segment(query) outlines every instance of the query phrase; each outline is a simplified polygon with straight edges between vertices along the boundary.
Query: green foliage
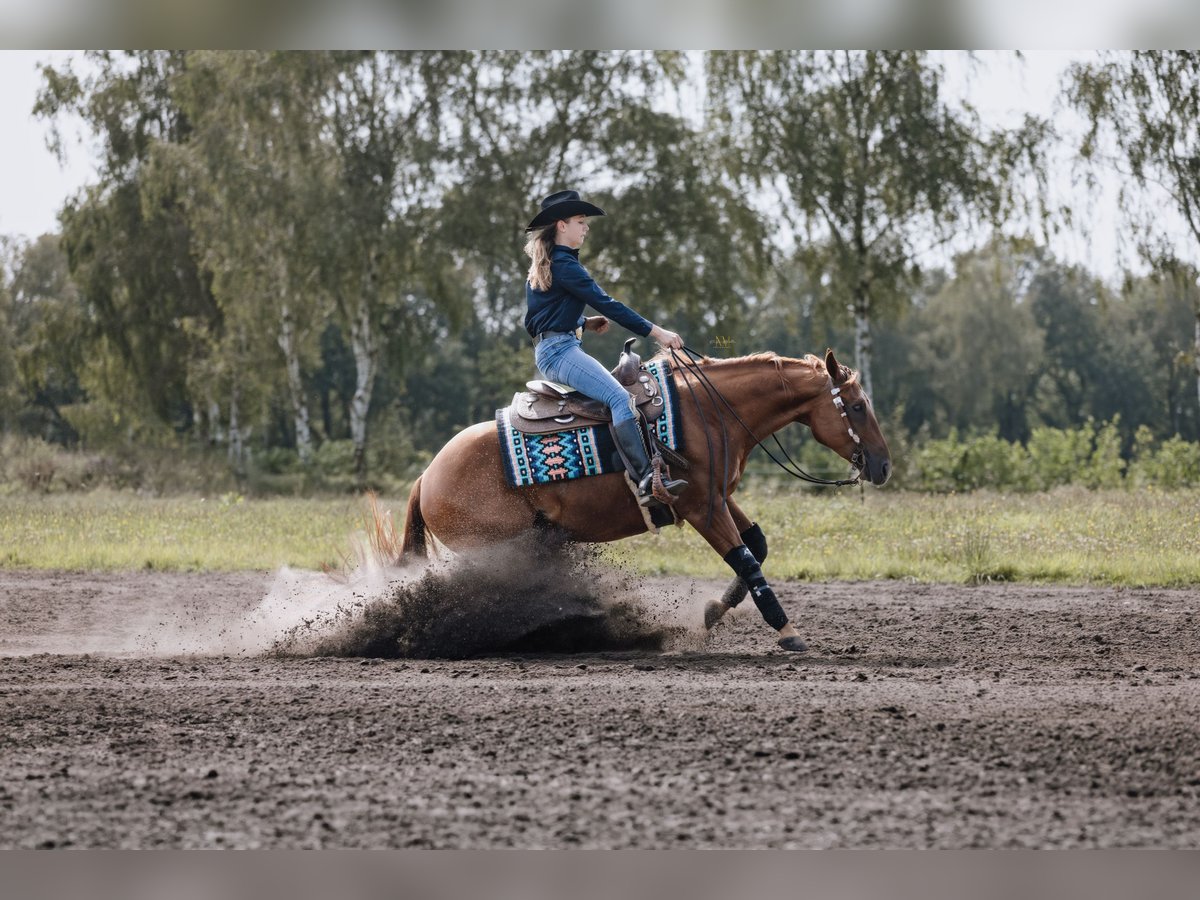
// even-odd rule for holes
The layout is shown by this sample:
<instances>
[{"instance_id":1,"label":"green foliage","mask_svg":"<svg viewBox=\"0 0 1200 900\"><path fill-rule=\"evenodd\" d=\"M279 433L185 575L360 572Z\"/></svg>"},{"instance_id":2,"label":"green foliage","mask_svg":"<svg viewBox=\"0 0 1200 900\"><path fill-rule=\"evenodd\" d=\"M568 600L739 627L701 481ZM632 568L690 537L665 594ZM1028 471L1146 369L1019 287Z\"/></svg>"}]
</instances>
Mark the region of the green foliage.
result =
<instances>
[{"instance_id":1,"label":"green foliage","mask_svg":"<svg viewBox=\"0 0 1200 900\"><path fill-rule=\"evenodd\" d=\"M1028 454L1018 445L1012 444L994 435L982 435L961 439L957 430L952 430L948 438L928 440L914 448L905 479L905 485L914 489L938 492L954 492L969 491L984 487L1020 489L1029 489Z\"/></svg>"},{"instance_id":2,"label":"green foliage","mask_svg":"<svg viewBox=\"0 0 1200 900\"><path fill-rule=\"evenodd\" d=\"M1193 341L1185 356L1195 376L1200 376L1200 304L1193 267L1181 262L1181 255L1160 228L1158 200L1164 191L1190 229L1194 247L1200 240L1200 93L1200 53L1193 50L1181 51L1109 51L1095 64L1077 63L1071 67L1066 90L1068 100L1087 117L1090 127L1079 148L1080 156L1093 163L1115 164L1125 175L1118 198L1130 222L1139 254L1163 274L1187 282L1194 301L1192 310L1196 323ZM1143 204L1134 203L1128 185L1154 189ZM1190 393L1200 401L1200 378L1194 378Z\"/></svg>"},{"instance_id":3,"label":"green foliage","mask_svg":"<svg viewBox=\"0 0 1200 900\"><path fill-rule=\"evenodd\" d=\"M987 489L1018 492L1041 491L1071 485L1097 490L1152 486L1170 489L1200 485L1200 444L1175 437L1156 448L1149 428L1140 429L1129 461L1122 454L1118 419L1098 425L1091 421L1076 429L1035 428L1027 444L1009 443L993 434L962 436L954 429L947 438L926 440L912 447L911 458L896 480L900 487L914 490L947 493Z\"/></svg>"},{"instance_id":4,"label":"green foliage","mask_svg":"<svg viewBox=\"0 0 1200 900\"><path fill-rule=\"evenodd\" d=\"M1091 126L1079 149L1085 160L1106 154L1105 137L1111 138L1136 182L1144 187L1150 181L1166 189L1183 213L1195 237L1200 241L1200 172L1195 164L1200 148L1200 53L1193 51L1108 52L1100 63L1076 63L1071 69L1067 89L1068 100L1088 117ZM1153 249L1146 243L1141 248L1153 257ZM1152 231L1147 234L1152 239L1157 235Z\"/></svg>"},{"instance_id":5,"label":"green foliage","mask_svg":"<svg viewBox=\"0 0 1200 900\"><path fill-rule=\"evenodd\" d=\"M1110 489L1122 486L1127 465L1121 454L1121 438L1118 426L1119 418L1101 424L1094 434L1092 452L1083 473L1082 482L1085 486L1094 489Z\"/></svg>"},{"instance_id":6,"label":"green foliage","mask_svg":"<svg viewBox=\"0 0 1200 900\"><path fill-rule=\"evenodd\" d=\"M89 53L87 70L48 66L37 110L53 127L78 114L102 154L97 181L65 204L61 236L0 244L0 433L34 437L108 461L90 464L36 444L27 449L28 476L5 478L58 492L111 485L166 492L212 485L250 495L386 487L410 478L459 428L488 419L534 371L523 328L523 225L544 192L573 185L610 210L591 235L585 260L609 292L718 357L771 350L794 356L875 340L874 403L895 452L896 484L934 492L1191 483L1190 449L1200 438L1195 349L1196 271L1175 261L1118 288L1054 259L1030 240L993 240L956 258L951 271L920 271L915 255L980 220L999 225L1037 192L1044 122L989 135L973 112L947 104L936 58L920 52L715 53L693 60L674 52L319 52L140 51ZM1078 76L1087 111L1126 130L1113 136L1144 178L1159 177L1183 194L1195 119L1144 99L1173 97L1189 110L1196 55L1121 54ZM785 445L812 472L840 476L843 466L809 439L783 434ZM589 351L611 365L623 334L589 337ZM685 102L701 87L708 105L701 111ZM847 304L872 330L855 332Z\"/></svg>"},{"instance_id":7,"label":"green foliage","mask_svg":"<svg viewBox=\"0 0 1200 900\"><path fill-rule=\"evenodd\" d=\"M1054 486L1070 484L1084 471L1091 457L1094 438L1094 426L1090 423L1079 429L1069 430L1041 427L1033 429L1028 445L1029 462L1034 474L1035 483L1038 488L1044 490Z\"/></svg>"},{"instance_id":8,"label":"green foliage","mask_svg":"<svg viewBox=\"0 0 1200 900\"><path fill-rule=\"evenodd\" d=\"M0 438L0 493L16 494L34 492L42 494L83 493L99 490L124 491L150 496L233 487L233 480L223 456L181 446L131 446L103 451L66 450L59 445L32 438L8 436Z\"/></svg>"},{"instance_id":9,"label":"green foliage","mask_svg":"<svg viewBox=\"0 0 1200 900\"><path fill-rule=\"evenodd\" d=\"M878 410L904 410L896 422L910 432L943 437L952 426L961 433L995 431L1006 440L1027 442L1034 427L1073 428L1089 421L1118 421L1123 455L1128 453L1137 427L1148 424L1159 438L1178 433L1189 439L1200 439L1200 406L1194 400L1195 379L1188 350L1193 328L1192 305L1198 295L1193 276L1182 270L1169 277L1158 275L1133 278L1118 292L1076 267L1065 266L1026 242L998 241L958 257L952 278L930 279L929 292L917 295L907 318L879 334L880 359L885 373L872 397Z\"/></svg>"},{"instance_id":10,"label":"green foliage","mask_svg":"<svg viewBox=\"0 0 1200 900\"><path fill-rule=\"evenodd\" d=\"M1000 435L1010 441L1027 438L1034 394L1044 372L1043 335L1037 327L1030 302L1022 302L1031 276L1041 268L1036 250L1018 242L995 242L976 252L966 253L956 258L954 277L946 280L914 314L910 327L922 337L909 364L923 366L923 385L937 405L914 403L908 411L936 433L950 427L964 430L988 428L993 422Z\"/></svg>"},{"instance_id":11,"label":"green foliage","mask_svg":"<svg viewBox=\"0 0 1200 900\"><path fill-rule=\"evenodd\" d=\"M1154 484L1165 488L1178 487L1190 487L1200 485L1200 445L1194 442L1187 442L1176 436L1163 442L1153 459Z\"/></svg>"},{"instance_id":12,"label":"green foliage","mask_svg":"<svg viewBox=\"0 0 1200 900\"><path fill-rule=\"evenodd\" d=\"M322 441L306 465L294 449L276 447L258 450L252 456L247 486L254 495L267 496L280 494L305 495L327 493L355 493L358 486L355 443L347 438ZM370 487L378 491L397 492L417 477L431 458L430 454L415 447L412 438L412 429L400 415L393 419L382 421L376 429L369 452Z\"/></svg>"},{"instance_id":13,"label":"green foliage","mask_svg":"<svg viewBox=\"0 0 1200 900\"><path fill-rule=\"evenodd\" d=\"M1154 438L1149 429L1143 426L1137 433L1134 458L1129 467L1130 482L1140 487L1153 486L1167 490L1200 485L1200 444L1183 440L1177 435L1159 443Z\"/></svg>"},{"instance_id":14,"label":"green foliage","mask_svg":"<svg viewBox=\"0 0 1200 900\"><path fill-rule=\"evenodd\" d=\"M0 438L0 484L32 492L47 493L56 490L78 489L86 486L91 479L86 457L35 439L15 437Z\"/></svg>"},{"instance_id":15,"label":"green foliage","mask_svg":"<svg viewBox=\"0 0 1200 900\"><path fill-rule=\"evenodd\" d=\"M1022 160L1037 183L1046 178L1037 153L1048 132L1045 124L1029 118L1024 128L985 136L974 110L952 107L942 95L943 69L919 51L781 51L708 54L707 86L713 116L732 175L757 188L781 188L785 202L780 222L797 215L811 239L798 251L813 272L830 280L829 302L852 308L856 326L855 357L866 387L872 389L870 328L877 317L895 312L909 292L916 269L912 262L918 246L934 238L945 239L955 227L972 218L997 221L1028 195L1017 188Z\"/></svg>"}]
</instances>

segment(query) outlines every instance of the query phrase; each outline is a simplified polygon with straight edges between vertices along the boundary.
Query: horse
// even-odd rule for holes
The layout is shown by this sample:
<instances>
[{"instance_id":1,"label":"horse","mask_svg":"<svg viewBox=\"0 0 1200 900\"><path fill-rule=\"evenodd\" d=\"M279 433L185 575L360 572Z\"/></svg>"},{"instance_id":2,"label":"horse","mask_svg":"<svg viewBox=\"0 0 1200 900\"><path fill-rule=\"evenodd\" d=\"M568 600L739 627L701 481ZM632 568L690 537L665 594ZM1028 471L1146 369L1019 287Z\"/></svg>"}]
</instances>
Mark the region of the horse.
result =
<instances>
[{"instance_id":1,"label":"horse","mask_svg":"<svg viewBox=\"0 0 1200 900\"><path fill-rule=\"evenodd\" d=\"M800 652L808 648L783 611L760 567L767 557L767 541L761 529L732 497L754 447L792 422L808 426L815 439L853 465L854 478L829 484L852 484L864 477L876 487L886 483L891 473L890 451L857 373L840 364L831 348L822 359L810 354L798 359L764 353L724 359L684 357L672 351L671 374L681 406L682 452L691 482L673 504L676 517L690 524L727 563L736 576L721 598L708 602L704 626L710 630L728 610L750 594L784 650ZM430 554L430 535L453 552L485 547L540 529L569 542L612 542L648 531L647 521L621 472L515 488L508 483L495 421L467 426L447 442L411 486L399 563Z\"/></svg>"}]
</instances>

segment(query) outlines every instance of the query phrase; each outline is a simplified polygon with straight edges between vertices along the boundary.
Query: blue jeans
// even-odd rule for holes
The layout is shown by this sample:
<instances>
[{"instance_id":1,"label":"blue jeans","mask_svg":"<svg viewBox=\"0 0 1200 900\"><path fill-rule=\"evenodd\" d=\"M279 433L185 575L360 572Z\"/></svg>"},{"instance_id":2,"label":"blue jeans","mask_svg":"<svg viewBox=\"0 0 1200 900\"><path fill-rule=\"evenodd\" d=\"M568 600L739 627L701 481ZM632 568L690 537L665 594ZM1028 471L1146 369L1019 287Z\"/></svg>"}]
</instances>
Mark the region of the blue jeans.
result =
<instances>
[{"instance_id":1,"label":"blue jeans","mask_svg":"<svg viewBox=\"0 0 1200 900\"><path fill-rule=\"evenodd\" d=\"M630 395L600 363L582 350L581 342L573 333L554 335L543 340L535 347L535 363L546 379L567 385L588 397L603 402L611 409L614 424L636 418Z\"/></svg>"}]
</instances>

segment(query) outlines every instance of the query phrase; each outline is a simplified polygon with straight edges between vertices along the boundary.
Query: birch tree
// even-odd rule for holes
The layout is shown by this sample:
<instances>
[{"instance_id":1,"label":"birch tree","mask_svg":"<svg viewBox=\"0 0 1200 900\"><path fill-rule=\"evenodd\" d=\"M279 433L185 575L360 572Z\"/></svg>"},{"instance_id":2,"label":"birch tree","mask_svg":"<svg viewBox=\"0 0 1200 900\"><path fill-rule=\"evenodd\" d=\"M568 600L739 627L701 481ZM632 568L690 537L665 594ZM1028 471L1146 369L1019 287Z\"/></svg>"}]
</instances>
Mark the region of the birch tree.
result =
<instances>
[{"instance_id":1,"label":"birch tree","mask_svg":"<svg viewBox=\"0 0 1200 900\"><path fill-rule=\"evenodd\" d=\"M189 54L187 71L176 86L176 96L194 124L193 138L179 150L194 180L188 201L189 215L203 243L205 265L213 274L213 289L227 317L240 323L240 334L263 334L263 353L272 342L281 354L282 381L291 411L297 451L302 464L312 460L313 440L303 372L305 356L312 354L315 333L324 315L319 307L318 266L312 251L312 227L321 215L320 193L323 175L307 75L308 59L306 54L201 52Z\"/></svg>"},{"instance_id":2,"label":"birch tree","mask_svg":"<svg viewBox=\"0 0 1200 900\"><path fill-rule=\"evenodd\" d=\"M1014 199L1009 183L1023 161L1034 163L1028 171L1042 178L1035 151L1047 133L1046 124L1030 118L1021 130L984 135L976 114L950 105L942 95L943 70L920 51L781 51L712 53L707 56L708 113L714 130L720 134L731 171L760 198L760 208L783 227L818 278L828 282L828 293L845 304L853 319L856 363L868 392L872 383L872 335L875 319L899 309L917 271L916 258L923 252L949 240L973 214L996 223Z\"/></svg>"},{"instance_id":3,"label":"birch tree","mask_svg":"<svg viewBox=\"0 0 1200 900\"><path fill-rule=\"evenodd\" d=\"M1142 190L1153 188L1165 191L1185 221L1195 249L1200 243L1200 51L1124 51L1108 53L1098 63L1075 63L1067 74L1066 94L1071 103L1088 117L1090 126L1078 151L1084 159L1112 164ZM1179 269L1176 249L1155 229L1156 210L1142 210L1150 221L1131 221L1132 226L1144 234L1138 245L1144 256L1161 268ZM1194 308L1192 364L1195 368L1197 397L1200 403L1200 300ZM1120 204L1126 212L1139 210L1123 187ZM1116 156L1108 157L1106 140L1111 140Z\"/></svg>"},{"instance_id":4,"label":"birch tree","mask_svg":"<svg viewBox=\"0 0 1200 900\"><path fill-rule=\"evenodd\" d=\"M98 181L67 200L60 214L63 250L90 320L83 350L99 387L121 400L115 407L126 418L139 408L178 429L189 427L193 410L187 390L187 365L197 348L191 340L198 330L181 328L181 322L204 322L204 329L219 327L221 313L211 293L209 282L197 260L199 253L183 204L183 185L169 167L148 165L157 147L187 142L192 125L171 96L170 84L186 68L185 54L173 51L99 52L88 52L86 75L75 71L69 62L60 68L43 67L44 82L34 112L52 123L52 144L61 155L67 151L55 127L61 114L76 112L92 130L99 146Z\"/></svg>"},{"instance_id":5,"label":"birch tree","mask_svg":"<svg viewBox=\"0 0 1200 900\"><path fill-rule=\"evenodd\" d=\"M430 211L437 207L445 186L437 176L441 158L443 89L465 56L450 52L330 52L313 56L314 77L319 81L317 100L322 120L320 137L329 168L329 193L321 221L321 286L328 294L350 340L357 378L349 412L356 479L361 488L367 481L368 414L385 343L402 344L423 330L415 295L422 291L423 256L428 242Z\"/></svg>"}]
</instances>

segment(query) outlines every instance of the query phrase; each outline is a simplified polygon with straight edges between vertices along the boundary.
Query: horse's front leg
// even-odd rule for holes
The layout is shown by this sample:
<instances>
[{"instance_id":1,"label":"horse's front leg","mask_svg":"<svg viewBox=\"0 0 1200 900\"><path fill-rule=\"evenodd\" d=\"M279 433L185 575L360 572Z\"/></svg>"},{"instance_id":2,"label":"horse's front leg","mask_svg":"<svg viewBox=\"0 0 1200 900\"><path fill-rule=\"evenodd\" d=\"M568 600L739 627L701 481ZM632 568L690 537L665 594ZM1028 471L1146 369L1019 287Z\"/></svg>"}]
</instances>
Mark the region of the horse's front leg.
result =
<instances>
[{"instance_id":1,"label":"horse's front leg","mask_svg":"<svg viewBox=\"0 0 1200 900\"><path fill-rule=\"evenodd\" d=\"M709 629L733 606L750 594L764 619L778 633L780 646L787 650L802 651L808 648L787 618L773 591L762 572L761 563L767 553L766 540L760 528L750 520L731 500L727 510L716 515L710 527L705 527L705 512L701 510L686 518L724 559L737 576L720 600L712 601L705 610L705 624Z\"/></svg>"},{"instance_id":2,"label":"horse's front leg","mask_svg":"<svg viewBox=\"0 0 1200 900\"><path fill-rule=\"evenodd\" d=\"M761 566L765 561L767 554L767 544L765 536L757 523L753 523L740 507L731 499L727 499L728 508L741 540ZM743 601L749 592L747 584L739 577L735 577L719 599L710 600L705 609L705 628L711 630L729 610Z\"/></svg>"}]
</instances>

